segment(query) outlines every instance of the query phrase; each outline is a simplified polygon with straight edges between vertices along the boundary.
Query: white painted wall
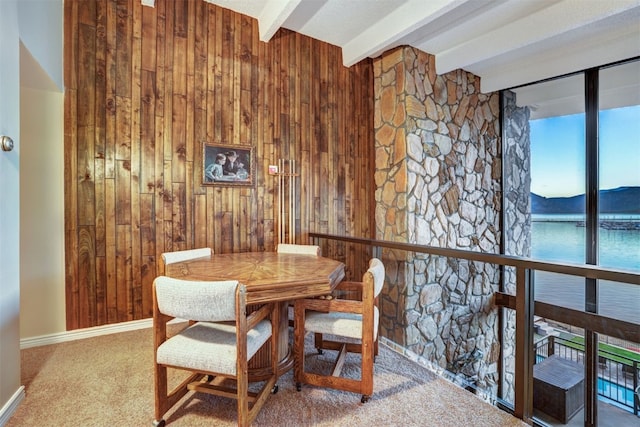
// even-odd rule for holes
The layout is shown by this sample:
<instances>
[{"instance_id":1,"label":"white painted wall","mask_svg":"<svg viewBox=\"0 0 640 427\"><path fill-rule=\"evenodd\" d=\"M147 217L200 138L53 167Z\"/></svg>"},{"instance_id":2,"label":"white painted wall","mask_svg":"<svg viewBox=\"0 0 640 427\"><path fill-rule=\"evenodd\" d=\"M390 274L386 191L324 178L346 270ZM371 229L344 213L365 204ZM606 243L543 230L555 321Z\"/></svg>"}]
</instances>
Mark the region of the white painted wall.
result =
<instances>
[{"instance_id":1,"label":"white painted wall","mask_svg":"<svg viewBox=\"0 0 640 427\"><path fill-rule=\"evenodd\" d=\"M62 93L22 87L20 93L21 126L20 189L20 338L29 338L66 331L65 304L64 239L64 166L63 119L64 97Z\"/></svg>"},{"instance_id":2,"label":"white painted wall","mask_svg":"<svg viewBox=\"0 0 640 427\"><path fill-rule=\"evenodd\" d=\"M12 0L1 0L0 6L0 134L13 138L15 146L11 152L0 151L0 425L4 425L24 396L24 389L20 384L19 312L19 296L20 292L19 271L19 230L20 222L19 213L20 145L19 72L19 35L17 23L17 3Z\"/></svg>"},{"instance_id":3,"label":"white painted wall","mask_svg":"<svg viewBox=\"0 0 640 427\"><path fill-rule=\"evenodd\" d=\"M41 67L60 92L64 89L63 68L63 0L19 0L18 5L18 20L21 41L34 58L36 58ZM21 70L21 79L23 73L31 70Z\"/></svg>"},{"instance_id":4,"label":"white painted wall","mask_svg":"<svg viewBox=\"0 0 640 427\"><path fill-rule=\"evenodd\" d=\"M45 171L52 176L41 174L42 165L30 164L21 172L21 163L26 163L28 159L21 159L22 144L28 142L29 150L47 149L46 141L54 141L58 153L62 152L62 113L63 61L62 44L63 0L32 0L28 1L0 0L0 100L0 135L8 135L14 140L15 148L10 152L0 152L0 426L6 423L24 397L24 388L21 384L20 341L20 320L21 270L43 275L46 279L37 281L40 290L28 286L29 301L38 301L42 305L28 309L29 320L25 326L33 332L60 328L59 320L52 322L51 318L60 319L60 313L54 309L48 316L41 316L41 308L48 304L64 309L64 299L59 303L60 285L59 277L65 263L61 260L64 225L59 225L59 205L64 201L60 197L56 203L34 206L32 198L25 199L29 207L41 209L40 215L29 215L26 227L35 227L37 222L45 218L48 224L58 223L50 234L41 235L37 246L32 239L27 239L30 250L25 250L25 258L21 260L21 223L20 181L25 176L39 177L41 184L48 187L50 181L61 184L63 161L60 155L53 161L57 170ZM41 81L43 85L56 91L49 94L28 93L24 96L28 105L22 118L20 105L22 73L22 66L26 75L45 76L41 78L34 77L23 80ZM42 258L55 259L52 263L40 264ZM29 131L24 141L21 137L21 128ZM31 320L37 319L38 327ZM40 248L49 244L49 249ZM29 60L25 65L21 59ZM30 274L30 281L36 275ZM38 246L38 252L32 252ZM22 260L28 268L23 267ZM58 198L61 193L58 187Z\"/></svg>"},{"instance_id":5,"label":"white painted wall","mask_svg":"<svg viewBox=\"0 0 640 427\"><path fill-rule=\"evenodd\" d=\"M20 42L20 83L21 139L20 180L20 256L20 339L29 338L66 331L65 307L64 244L64 183L63 130L64 126L63 105L63 0L19 0L17 5Z\"/></svg>"}]
</instances>

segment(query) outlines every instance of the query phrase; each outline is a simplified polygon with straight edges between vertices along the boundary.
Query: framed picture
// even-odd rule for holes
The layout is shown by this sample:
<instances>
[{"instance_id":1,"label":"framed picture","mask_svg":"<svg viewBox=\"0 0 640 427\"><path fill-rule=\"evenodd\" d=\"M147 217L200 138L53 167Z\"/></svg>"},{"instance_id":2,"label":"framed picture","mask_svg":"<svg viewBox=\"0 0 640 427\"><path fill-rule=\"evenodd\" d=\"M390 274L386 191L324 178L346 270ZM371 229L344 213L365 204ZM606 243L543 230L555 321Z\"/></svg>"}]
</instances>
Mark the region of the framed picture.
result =
<instances>
[{"instance_id":1,"label":"framed picture","mask_svg":"<svg viewBox=\"0 0 640 427\"><path fill-rule=\"evenodd\" d=\"M253 178L255 169L253 147L240 145L231 145L207 143L203 143L203 185L224 185L247 186L253 185Z\"/></svg>"}]
</instances>

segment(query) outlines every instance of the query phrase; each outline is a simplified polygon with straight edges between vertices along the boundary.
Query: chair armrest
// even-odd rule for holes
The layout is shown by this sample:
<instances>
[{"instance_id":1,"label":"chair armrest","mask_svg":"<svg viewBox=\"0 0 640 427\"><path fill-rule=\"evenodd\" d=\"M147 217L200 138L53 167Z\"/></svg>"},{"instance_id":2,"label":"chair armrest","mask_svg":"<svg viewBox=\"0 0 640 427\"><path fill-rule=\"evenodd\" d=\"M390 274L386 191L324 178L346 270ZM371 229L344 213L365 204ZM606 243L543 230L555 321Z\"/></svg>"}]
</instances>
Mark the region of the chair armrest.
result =
<instances>
[{"instance_id":1,"label":"chair armrest","mask_svg":"<svg viewBox=\"0 0 640 427\"><path fill-rule=\"evenodd\" d=\"M361 298L357 300L340 298L324 299L312 298L314 299L299 299L294 301L294 309L297 313L300 310L310 310L322 312L341 312L348 313L363 314L365 309L364 303ZM373 283L367 284L363 282L359 282L343 281L337 286L336 290L343 291L356 291L361 292L363 298L366 295L373 297Z\"/></svg>"},{"instance_id":2,"label":"chair armrest","mask_svg":"<svg viewBox=\"0 0 640 427\"><path fill-rule=\"evenodd\" d=\"M303 310L310 310L322 312L331 312L329 311L361 314L363 313L363 305L361 301L340 299L323 300L321 299L299 299L294 302L294 311Z\"/></svg>"},{"instance_id":3,"label":"chair armrest","mask_svg":"<svg viewBox=\"0 0 640 427\"><path fill-rule=\"evenodd\" d=\"M154 342L154 348L157 349L161 344L167 340L168 336L168 323L175 318L164 314L159 312L156 307L154 311L153 320Z\"/></svg>"},{"instance_id":4,"label":"chair armrest","mask_svg":"<svg viewBox=\"0 0 640 427\"><path fill-rule=\"evenodd\" d=\"M362 301L363 289L363 283L355 281L344 281L339 283L332 293L333 298L343 299L358 300Z\"/></svg>"},{"instance_id":5,"label":"chair armrest","mask_svg":"<svg viewBox=\"0 0 640 427\"><path fill-rule=\"evenodd\" d=\"M255 327L259 322L268 317L273 313L275 305L274 303L268 303L263 305L258 309L247 316L247 329L249 330Z\"/></svg>"},{"instance_id":6,"label":"chair armrest","mask_svg":"<svg viewBox=\"0 0 640 427\"><path fill-rule=\"evenodd\" d=\"M353 281L342 281L336 286L335 290L354 291L362 291L363 286L363 282Z\"/></svg>"}]
</instances>

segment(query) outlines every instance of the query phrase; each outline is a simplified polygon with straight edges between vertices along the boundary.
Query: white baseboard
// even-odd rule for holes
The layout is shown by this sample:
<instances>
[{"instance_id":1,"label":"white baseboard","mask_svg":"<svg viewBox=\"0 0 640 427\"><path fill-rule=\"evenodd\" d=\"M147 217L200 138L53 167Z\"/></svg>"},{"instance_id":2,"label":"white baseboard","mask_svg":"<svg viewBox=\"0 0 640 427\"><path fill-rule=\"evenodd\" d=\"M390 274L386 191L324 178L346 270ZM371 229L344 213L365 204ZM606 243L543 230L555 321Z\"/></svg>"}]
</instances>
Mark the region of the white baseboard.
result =
<instances>
[{"instance_id":1,"label":"white baseboard","mask_svg":"<svg viewBox=\"0 0 640 427\"><path fill-rule=\"evenodd\" d=\"M26 338L20 340L20 350L24 349L41 346L77 340L111 334L149 328L153 327L153 318L144 319L105 325L51 334L34 337ZM185 322L184 319L175 318L168 323L173 324Z\"/></svg>"},{"instance_id":2,"label":"white baseboard","mask_svg":"<svg viewBox=\"0 0 640 427\"><path fill-rule=\"evenodd\" d=\"M20 348L23 349L40 346L65 342L104 335L147 328L151 328L153 319L152 318L138 320L87 328L27 338L20 340Z\"/></svg>"},{"instance_id":3,"label":"white baseboard","mask_svg":"<svg viewBox=\"0 0 640 427\"><path fill-rule=\"evenodd\" d=\"M24 386L20 386L11 398L0 410L0 427L4 426L6 424L17 409L20 402L24 399L25 395L25 391Z\"/></svg>"}]
</instances>

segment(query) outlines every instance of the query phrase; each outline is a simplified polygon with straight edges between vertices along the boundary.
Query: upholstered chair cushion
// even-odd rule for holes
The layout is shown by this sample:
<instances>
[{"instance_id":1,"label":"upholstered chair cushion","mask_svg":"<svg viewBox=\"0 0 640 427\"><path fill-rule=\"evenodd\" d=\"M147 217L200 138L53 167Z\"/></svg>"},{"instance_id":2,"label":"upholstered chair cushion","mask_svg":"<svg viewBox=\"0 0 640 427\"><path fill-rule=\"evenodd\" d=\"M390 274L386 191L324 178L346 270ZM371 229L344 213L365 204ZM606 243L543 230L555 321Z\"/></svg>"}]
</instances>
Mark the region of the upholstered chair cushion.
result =
<instances>
[{"instance_id":1,"label":"upholstered chair cushion","mask_svg":"<svg viewBox=\"0 0 640 427\"><path fill-rule=\"evenodd\" d=\"M278 244L277 249L277 253L301 254L314 255L320 255L321 251L319 246L315 245L310 245L288 244Z\"/></svg>"},{"instance_id":2,"label":"upholstered chair cushion","mask_svg":"<svg viewBox=\"0 0 640 427\"><path fill-rule=\"evenodd\" d=\"M163 253L162 256L165 265L181 262L194 259L210 257L213 252L211 248L206 247L204 248L199 248L179 251L167 252Z\"/></svg>"},{"instance_id":3,"label":"upholstered chair cushion","mask_svg":"<svg viewBox=\"0 0 640 427\"><path fill-rule=\"evenodd\" d=\"M216 281L200 282L183 280L160 276L155 281L157 304L160 312L169 316L197 321L209 321L213 322L224 321L235 321L235 293L239 281Z\"/></svg>"},{"instance_id":4,"label":"upholstered chair cushion","mask_svg":"<svg viewBox=\"0 0 640 427\"><path fill-rule=\"evenodd\" d=\"M353 313L335 312L324 313L322 312L309 311L306 315L305 324L305 329L310 332L336 335L350 338L359 339L362 337L362 315ZM377 337L378 329L379 313L378 308L374 306L374 341Z\"/></svg>"},{"instance_id":5,"label":"upholstered chair cushion","mask_svg":"<svg viewBox=\"0 0 640 427\"><path fill-rule=\"evenodd\" d=\"M199 371L220 373L235 376L237 367L236 348L236 329L234 324L199 322L189 327L178 334L170 338L157 348L157 363L173 366L179 366ZM265 319L258 323L255 328L249 331L247 337L247 358L250 359L271 336L271 323Z\"/></svg>"},{"instance_id":6,"label":"upholstered chair cushion","mask_svg":"<svg viewBox=\"0 0 640 427\"><path fill-rule=\"evenodd\" d=\"M380 259L374 258L370 260L369 271L373 275L374 279L374 296L377 297L381 291L383 287L385 278L385 269L384 265Z\"/></svg>"}]
</instances>

